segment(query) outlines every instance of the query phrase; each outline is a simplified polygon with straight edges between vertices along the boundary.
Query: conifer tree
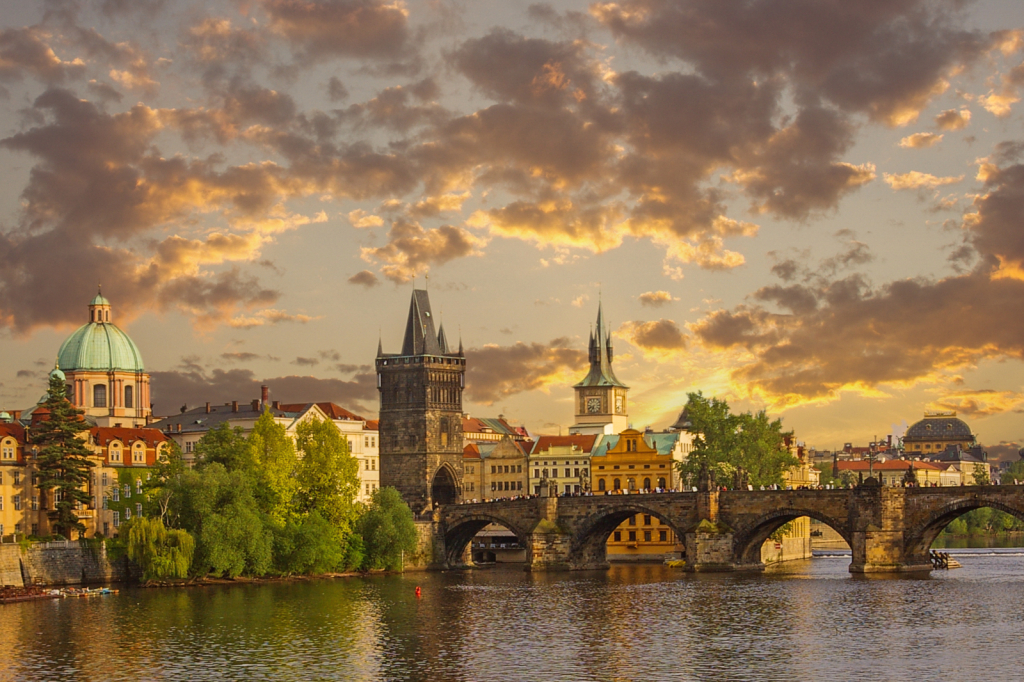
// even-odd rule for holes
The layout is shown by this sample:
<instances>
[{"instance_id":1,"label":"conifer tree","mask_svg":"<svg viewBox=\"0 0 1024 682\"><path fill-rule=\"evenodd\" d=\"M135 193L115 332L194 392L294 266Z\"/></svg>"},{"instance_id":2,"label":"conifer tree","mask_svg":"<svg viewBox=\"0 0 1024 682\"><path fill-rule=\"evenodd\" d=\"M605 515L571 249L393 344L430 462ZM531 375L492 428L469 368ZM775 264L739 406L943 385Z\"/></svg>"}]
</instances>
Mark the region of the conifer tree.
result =
<instances>
[{"instance_id":1,"label":"conifer tree","mask_svg":"<svg viewBox=\"0 0 1024 682\"><path fill-rule=\"evenodd\" d=\"M86 506L91 502L87 487L91 468L95 465L89 460L90 452L80 434L90 427L82 418L83 412L75 408L66 397L65 377L58 367L51 372L47 398L43 405L49 412L49 418L32 427L30 441L38 450L36 457L37 487L45 494L51 492L52 500L48 514L55 531L69 540L73 530L83 534L85 529L76 512L77 505Z\"/></svg>"}]
</instances>

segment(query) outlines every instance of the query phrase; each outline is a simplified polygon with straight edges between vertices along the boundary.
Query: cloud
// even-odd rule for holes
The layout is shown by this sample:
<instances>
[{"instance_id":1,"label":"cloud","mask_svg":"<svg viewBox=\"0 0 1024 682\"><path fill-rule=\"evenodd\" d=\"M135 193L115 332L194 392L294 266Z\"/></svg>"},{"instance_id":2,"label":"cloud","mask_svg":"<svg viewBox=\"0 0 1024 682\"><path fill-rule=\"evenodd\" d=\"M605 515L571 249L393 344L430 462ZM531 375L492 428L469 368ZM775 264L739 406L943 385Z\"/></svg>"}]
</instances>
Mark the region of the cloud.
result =
<instances>
[{"instance_id":1,"label":"cloud","mask_svg":"<svg viewBox=\"0 0 1024 682\"><path fill-rule=\"evenodd\" d=\"M946 185L955 184L963 180L965 176L947 177L939 177L929 174L916 171L912 171L904 174L895 174L883 173L884 181L888 184L895 190L933 188Z\"/></svg>"},{"instance_id":2,"label":"cloud","mask_svg":"<svg viewBox=\"0 0 1024 682\"><path fill-rule=\"evenodd\" d=\"M1024 394L1013 391L999 391L998 390L959 390L949 392L930 404L929 409L948 410L953 410L962 415L973 418L985 417L1012 411L1019 412L1024 404Z\"/></svg>"},{"instance_id":3,"label":"cloud","mask_svg":"<svg viewBox=\"0 0 1024 682\"><path fill-rule=\"evenodd\" d=\"M691 327L695 337L709 350L739 353L731 375L735 390L767 400L777 407L835 398L842 390L871 391L881 384L911 385L920 381L940 382L945 374L987 359L1024 358L1024 263L1024 247L1019 238L1019 217L1024 211L1024 166L1014 162L1018 147L1006 143L981 164L986 190L974 197L974 212L966 215L963 225L968 247L977 252L978 262L971 272L937 279L916 278L893 281L875 288L859 273L832 279L825 271L785 287L765 287L754 296L754 301L773 301L790 309L788 314L773 313L758 302L715 311ZM1016 395L997 393L952 395L951 400L965 409L980 414L1014 402Z\"/></svg>"},{"instance_id":4,"label":"cloud","mask_svg":"<svg viewBox=\"0 0 1024 682\"><path fill-rule=\"evenodd\" d=\"M348 278L349 283L363 286L369 288L379 285L380 281L376 274L368 270L363 270Z\"/></svg>"},{"instance_id":5,"label":"cloud","mask_svg":"<svg viewBox=\"0 0 1024 682\"><path fill-rule=\"evenodd\" d=\"M1014 441L1001 441L997 444L993 445L990 444L985 446L985 450L988 454L991 461L1013 462L1020 460L1020 451L1024 444Z\"/></svg>"},{"instance_id":6,"label":"cloud","mask_svg":"<svg viewBox=\"0 0 1024 682\"><path fill-rule=\"evenodd\" d=\"M918 149L932 147L943 139L943 134L938 134L925 132L921 132L902 138L899 143L899 147Z\"/></svg>"},{"instance_id":7,"label":"cloud","mask_svg":"<svg viewBox=\"0 0 1024 682\"><path fill-rule=\"evenodd\" d=\"M581 308L589 299L589 295L581 294L572 300L571 303L574 307Z\"/></svg>"},{"instance_id":8,"label":"cloud","mask_svg":"<svg viewBox=\"0 0 1024 682\"><path fill-rule=\"evenodd\" d=\"M369 262L384 262L381 270L385 277L397 283L405 283L428 271L432 265L441 265L454 259L479 254L478 248L485 242L462 228L446 225L433 229L425 229L417 223L400 219L394 221L388 233L388 243L381 247L365 247L361 249L363 259Z\"/></svg>"},{"instance_id":9,"label":"cloud","mask_svg":"<svg viewBox=\"0 0 1024 682\"><path fill-rule=\"evenodd\" d=\"M81 60L63 61L56 55L48 43L52 36L41 26L30 26L21 28L8 28L0 31L0 81L20 81L26 76L32 76L46 83L60 83L70 76L78 76L84 73L84 64Z\"/></svg>"},{"instance_id":10,"label":"cloud","mask_svg":"<svg viewBox=\"0 0 1024 682\"><path fill-rule=\"evenodd\" d=\"M315 358L301 357L297 357L291 364L302 366L312 367L316 366L321 362Z\"/></svg>"},{"instance_id":11,"label":"cloud","mask_svg":"<svg viewBox=\"0 0 1024 682\"><path fill-rule=\"evenodd\" d=\"M260 0L260 4L269 17L271 30L287 38L298 57L303 61L312 62L335 57L353 57L386 59L400 57L406 49L409 36L408 27L408 12L402 4L373 0Z\"/></svg>"},{"instance_id":12,"label":"cloud","mask_svg":"<svg viewBox=\"0 0 1024 682\"><path fill-rule=\"evenodd\" d=\"M198 406L206 403L246 402L259 398L261 385L269 386L272 399L283 402L303 402L332 401L370 417L366 406L373 406L376 395L376 376L372 372L357 374L349 381L337 379L320 379L309 376L288 376L258 379L251 370L238 368L229 370L215 369L207 373L199 367L182 371L151 371L152 393L155 399L154 414L161 415L177 414L180 405Z\"/></svg>"},{"instance_id":13,"label":"cloud","mask_svg":"<svg viewBox=\"0 0 1024 682\"><path fill-rule=\"evenodd\" d=\"M281 310L273 309L263 309L249 315L236 316L227 321L228 325L235 328L247 329L255 327L274 325L282 323L295 322L303 324L320 318L301 314L291 314Z\"/></svg>"},{"instance_id":14,"label":"cloud","mask_svg":"<svg viewBox=\"0 0 1024 682\"><path fill-rule=\"evenodd\" d=\"M647 355L659 357L665 360L669 359L679 351L685 350L687 343L687 338L675 321L667 319L646 322L632 321L622 324L615 334L626 339L633 345L638 347Z\"/></svg>"},{"instance_id":15,"label":"cloud","mask_svg":"<svg viewBox=\"0 0 1024 682\"><path fill-rule=\"evenodd\" d=\"M652 307L660 307L679 300L679 298L672 296L668 291L651 291L640 294L638 298L643 306Z\"/></svg>"},{"instance_id":16,"label":"cloud","mask_svg":"<svg viewBox=\"0 0 1024 682\"><path fill-rule=\"evenodd\" d=\"M557 338L547 344L518 342L511 346L487 345L466 350L466 398L474 402L490 405L503 398L520 393L535 390L547 391L549 386L562 386L577 379L576 375L584 371L587 365L586 353L570 347L568 338Z\"/></svg>"},{"instance_id":17,"label":"cloud","mask_svg":"<svg viewBox=\"0 0 1024 682\"><path fill-rule=\"evenodd\" d=\"M370 214L361 209L357 209L348 213L348 218L353 227L359 228L376 227L381 226L385 223L382 218L378 216Z\"/></svg>"},{"instance_id":18,"label":"cloud","mask_svg":"<svg viewBox=\"0 0 1024 682\"><path fill-rule=\"evenodd\" d=\"M949 131L961 130L967 127L971 118L971 111L965 108L960 110L952 109L943 111L935 117L935 124L940 130Z\"/></svg>"},{"instance_id":19,"label":"cloud","mask_svg":"<svg viewBox=\"0 0 1024 682\"><path fill-rule=\"evenodd\" d=\"M220 355L221 359L231 362L248 362L263 357L258 354L249 352L227 352Z\"/></svg>"}]
</instances>

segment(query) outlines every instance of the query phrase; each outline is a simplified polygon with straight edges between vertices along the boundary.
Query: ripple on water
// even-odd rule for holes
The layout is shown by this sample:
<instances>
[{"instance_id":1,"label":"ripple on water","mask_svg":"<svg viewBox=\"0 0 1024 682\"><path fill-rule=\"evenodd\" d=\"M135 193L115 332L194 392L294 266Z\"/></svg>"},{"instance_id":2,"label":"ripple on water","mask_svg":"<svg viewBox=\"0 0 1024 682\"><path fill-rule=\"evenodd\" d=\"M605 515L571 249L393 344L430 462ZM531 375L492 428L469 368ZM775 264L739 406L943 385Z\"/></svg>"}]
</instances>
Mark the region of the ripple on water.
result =
<instances>
[{"instance_id":1,"label":"ripple on water","mask_svg":"<svg viewBox=\"0 0 1024 682\"><path fill-rule=\"evenodd\" d=\"M953 550L965 567L924 578L851 576L841 553L781 567L763 575L686 575L661 566L616 567L606 572L535 574L509 568L445 574L411 574L365 579L160 590L129 589L105 598L24 603L0 607L0 679L79 680L428 680L442 682L533 680L916 680L936 674L973 679L1019 679L1017 640L1024 632L1024 551Z\"/></svg>"}]
</instances>

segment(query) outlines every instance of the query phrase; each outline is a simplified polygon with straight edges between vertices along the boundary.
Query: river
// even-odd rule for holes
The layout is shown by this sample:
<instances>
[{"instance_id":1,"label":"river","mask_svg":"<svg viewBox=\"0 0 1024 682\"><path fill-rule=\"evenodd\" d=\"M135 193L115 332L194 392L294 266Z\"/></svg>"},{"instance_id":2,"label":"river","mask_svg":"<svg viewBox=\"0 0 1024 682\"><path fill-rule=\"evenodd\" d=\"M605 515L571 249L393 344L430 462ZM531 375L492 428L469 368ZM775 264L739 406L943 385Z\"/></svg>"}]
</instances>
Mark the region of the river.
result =
<instances>
[{"instance_id":1,"label":"river","mask_svg":"<svg viewBox=\"0 0 1024 682\"><path fill-rule=\"evenodd\" d=\"M1024 634L1024 549L951 549L964 568L934 573L928 578L850 576L848 552L832 551L758 575L690 575L662 566L617 566L606 572L528 574L515 568L262 584L160 589L126 588L111 596L0 605L0 680L425 680L441 682L527 680L836 680L1022 680L1021 639Z\"/></svg>"}]
</instances>

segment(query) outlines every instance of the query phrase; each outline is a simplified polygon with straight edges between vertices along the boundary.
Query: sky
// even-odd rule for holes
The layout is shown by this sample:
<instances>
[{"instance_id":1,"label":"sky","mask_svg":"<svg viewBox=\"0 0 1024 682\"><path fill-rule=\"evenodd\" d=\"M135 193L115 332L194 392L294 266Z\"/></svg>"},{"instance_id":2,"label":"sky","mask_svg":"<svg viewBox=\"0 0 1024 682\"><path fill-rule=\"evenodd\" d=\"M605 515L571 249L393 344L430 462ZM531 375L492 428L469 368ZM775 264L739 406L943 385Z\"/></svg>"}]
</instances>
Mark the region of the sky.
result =
<instances>
[{"instance_id":1,"label":"sky","mask_svg":"<svg viewBox=\"0 0 1024 682\"><path fill-rule=\"evenodd\" d=\"M767 410L808 445L827 449L901 433L928 410L957 410L994 457L1015 458L1024 437L1024 3L1015 0L652 0L521 2L513 0L55 0L28 3L2 0L0 18L0 408L23 409L37 401L60 344L81 323L99 283L151 372L156 413L169 415L184 405L258 398L261 383L286 402L332 400L370 418L378 407L372 362L380 339L386 352L399 352L412 289L426 287L450 340L461 338L467 354L466 411L475 416L502 416L537 433L554 433L573 423L572 385L586 374L587 340L601 302L613 335L616 375L630 386L630 418L636 428L670 425L692 391L726 399L736 410Z\"/></svg>"}]
</instances>

